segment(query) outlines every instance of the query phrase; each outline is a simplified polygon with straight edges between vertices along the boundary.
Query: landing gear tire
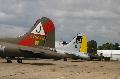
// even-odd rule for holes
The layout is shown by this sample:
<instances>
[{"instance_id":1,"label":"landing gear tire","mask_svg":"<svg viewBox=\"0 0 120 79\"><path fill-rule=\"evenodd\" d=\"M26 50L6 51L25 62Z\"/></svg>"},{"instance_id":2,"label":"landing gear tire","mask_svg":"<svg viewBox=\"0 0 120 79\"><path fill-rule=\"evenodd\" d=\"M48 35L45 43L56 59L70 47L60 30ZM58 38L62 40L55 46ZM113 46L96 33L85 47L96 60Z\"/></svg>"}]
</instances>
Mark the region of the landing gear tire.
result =
<instances>
[{"instance_id":1,"label":"landing gear tire","mask_svg":"<svg viewBox=\"0 0 120 79\"><path fill-rule=\"evenodd\" d=\"M18 63L22 63L22 59L18 59L17 61Z\"/></svg>"},{"instance_id":2,"label":"landing gear tire","mask_svg":"<svg viewBox=\"0 0 120 79\"><path fill-rule=\"evenodd\" d=\"M64 61L67 61L67 58L64 58Z\"/></svg>"},{"instance_id":3,"label":"landing gear tire","mask_svg":"<svg viewBox=\"0 0 120 79\"><path fill-rule=\"evenodd\" d=\"M12 63L11 59L9 58L7 58L7 63Z\"/></svg>"}]
</instances>

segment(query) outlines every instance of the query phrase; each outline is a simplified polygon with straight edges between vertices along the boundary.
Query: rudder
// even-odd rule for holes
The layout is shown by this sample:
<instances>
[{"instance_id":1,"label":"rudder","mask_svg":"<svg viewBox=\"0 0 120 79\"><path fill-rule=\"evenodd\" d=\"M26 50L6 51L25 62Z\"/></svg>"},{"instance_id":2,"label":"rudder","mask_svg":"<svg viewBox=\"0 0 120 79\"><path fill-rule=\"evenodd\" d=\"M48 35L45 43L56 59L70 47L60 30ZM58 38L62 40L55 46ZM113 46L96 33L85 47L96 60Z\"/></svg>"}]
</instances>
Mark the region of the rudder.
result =
<instances>
[{"instance_id":1,"label":"rudder","mask_svg":"<svg viewBox=\"0 0 120 79\"><path fill-rule=\"evenodd\" d=\"M80 46L80 50L78 50L82 53L87 53L87 38L85 34L83 34L82 38L82 42Z\"/></svg>"}]
</instances>

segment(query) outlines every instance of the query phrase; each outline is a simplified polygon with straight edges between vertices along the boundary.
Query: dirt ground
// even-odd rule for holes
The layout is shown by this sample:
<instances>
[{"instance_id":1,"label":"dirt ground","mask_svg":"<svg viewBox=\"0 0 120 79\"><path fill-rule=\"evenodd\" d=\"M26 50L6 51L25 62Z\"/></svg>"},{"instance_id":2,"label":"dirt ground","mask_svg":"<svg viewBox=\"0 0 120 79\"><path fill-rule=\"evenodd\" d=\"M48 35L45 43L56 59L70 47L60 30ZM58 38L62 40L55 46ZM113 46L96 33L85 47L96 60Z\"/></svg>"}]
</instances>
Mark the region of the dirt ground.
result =
<instances>
[{"instance_id":1,"label":"dirt ground","mask_svg":"<svg viewBox=\"0 0 120 79\"><path fill-rule=\"evenodd\" d=\"M120 62L118 61L104 62L106 61L88 61L74 60L70 60L66 61L60 60L56 61L52 60L23 60L23 63L21 64L17 63L14 59L13 63L6 63L6 60L4 60L0 59L0 79L120 79Z\"/></svg>"}]
</instances>

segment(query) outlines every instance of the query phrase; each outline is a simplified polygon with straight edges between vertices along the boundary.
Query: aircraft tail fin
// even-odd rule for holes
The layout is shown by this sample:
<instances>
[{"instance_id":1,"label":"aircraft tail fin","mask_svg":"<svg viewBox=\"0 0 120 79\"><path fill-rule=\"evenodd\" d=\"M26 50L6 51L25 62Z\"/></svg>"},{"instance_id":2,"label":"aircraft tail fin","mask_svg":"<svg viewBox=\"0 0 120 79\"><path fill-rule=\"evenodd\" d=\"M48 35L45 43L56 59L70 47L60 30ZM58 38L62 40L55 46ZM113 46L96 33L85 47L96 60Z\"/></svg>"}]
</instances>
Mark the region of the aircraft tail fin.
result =
<instances>
[{"instance_id":1,"label":"aircraft tail fin","mask_svg":"<svg viewBox=\"0 0 120 79\"><path fill-rule=\"evenodd\" d=\"M75 51L79 51L80 45L82 42L82 33L78 33L73 39L73 40L66 45L64 46L70 50Z\"/></svg>"},{"instance_id":2,"label":"aircraft tail fin","mask_svg":"<svg viewBox=\"0 0 120 79\"><path fill-rule=\"evenodd\" d=\"M83 34L82 39L82 44L81 42L79 51L82 53L87 53L87 38L85 34Z\"/></svg>"},{"instance_id":3,"label":"aircraft tail fin","mask_svg":"<svg viewBox=\"0 0 120 79\"><path fill-rule=\"evenodd\" d=\"M28 46L33 47L37 47L42 46L51 48L55 48L55 28L53 23L49 18L43 17L42 18L37 20L33 27L31 28L29 32L28 32L23 36L21 38L19 42L17 43L20 45Z\"/></svg>"}]
</instances>

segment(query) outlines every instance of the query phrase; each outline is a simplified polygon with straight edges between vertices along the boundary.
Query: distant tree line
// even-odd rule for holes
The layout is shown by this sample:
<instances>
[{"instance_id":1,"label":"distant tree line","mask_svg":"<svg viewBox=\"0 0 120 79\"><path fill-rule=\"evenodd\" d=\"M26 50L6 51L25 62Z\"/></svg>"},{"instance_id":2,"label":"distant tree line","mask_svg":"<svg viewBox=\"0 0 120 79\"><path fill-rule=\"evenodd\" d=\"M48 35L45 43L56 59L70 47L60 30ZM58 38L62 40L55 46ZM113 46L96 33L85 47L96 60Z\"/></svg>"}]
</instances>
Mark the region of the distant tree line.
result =
<instances>
[{"instance_id":1,"label":"distant tree line","mask_svg":"<svg viewBox=\"0 0 120 79\"><path fill-rule=\"evenodd\" d=\"M89 41L87 43L88 49L87 50L89 54L96 54L97 52L97 42L94 40Z\"/></svg>"},{"instance_id":2,"label":"distant tree line","mask_svg":"<svg viewBox=\"0 0 120 79\"><path fill-rule=\"evenodd\" d=\"M98 46L98 50L120 50L120 44L118 43L112 44L114 43L108 43L108 42L100 46Z\"/></svg>"},{"instance_id":3,"label":"distant tree line","mask_svg":"<svg viewBox=\"0 0 120 79\"><path fill-rule=\"evenodd\" d=\"M94 40L90 40L92 41L88 41L87 45L88 43L88 53L96 55L94 54L97 54L97 50L120 50L120 44L118 43L113 43L115 44L111 43L108 42L99 46L97 46L97 42Z\"/></svg>"}]
</instances>

